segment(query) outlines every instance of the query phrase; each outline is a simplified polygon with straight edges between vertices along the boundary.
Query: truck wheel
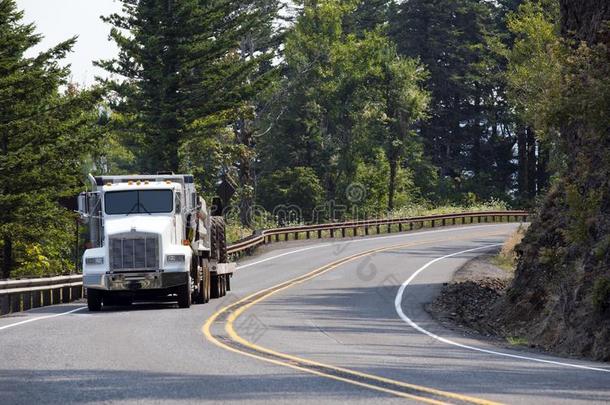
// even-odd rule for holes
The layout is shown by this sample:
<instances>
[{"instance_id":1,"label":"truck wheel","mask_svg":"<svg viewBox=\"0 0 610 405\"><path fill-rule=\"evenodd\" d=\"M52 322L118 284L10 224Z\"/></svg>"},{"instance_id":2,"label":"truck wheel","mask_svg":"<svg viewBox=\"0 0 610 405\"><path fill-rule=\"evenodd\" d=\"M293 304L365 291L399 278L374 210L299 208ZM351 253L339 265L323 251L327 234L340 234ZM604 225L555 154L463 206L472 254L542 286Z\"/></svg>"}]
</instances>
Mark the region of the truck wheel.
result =
<instances>
[{"instance_id":1,"label":"truck wheel","mask_svg":"<svg viewBox=\"0 0 610 405\"><path fill-rule=\"evenodd\" d=\"M217 275L213 275L211 278L211 298L218 298L222 296L221 293L221 276Z\"/></svg>"},{"instance_id":2,"label":"truck wheel","mask_svg":"<svg viewBox=\"0 0 610 405\"><path fill-rule=\"evenodd\" d=\"M89 311L94 312L100 311L102 307L102 300L103 298L102 293L100 290L90 289L88 287L87 292L87 303Z\"/></svg>"},{"instance_id":3,"label":"truck wheel","mask_svg":"<svg viewBox=\"0 0 610 405\"><path fill-rule=\"evenodd\" d=\"M179 308L189 308L191 305L191 296L190 281L186 283L188 284L182 285L184 286L179 287L177 295Z\"/></svg>"},{"instance_id":4,"label":"truck wheel","mask_svg":"<svg viewBox=\"0 0 610 405\"><path fill-rule=\"evenodd\" d=\"M198 299L198 303L204 304L209 302L210 298L210 273L208 267L204 268L202 280L200 282L199 286Z\"/></svg>"},{"instance_id":5,"label":"truck wheel","mask_svg":"<svg viewBox=\"0 0 610 405\"><path fill-rule=\"evenodd\" d=\"M222 275L221 278L221 284L220 282L221 290L221 297L225 296L226 294L227 288L226 290L227 284L227 275Z\"/></svg>"},{"instance_id":6,"label":"truck wheel","mask_svg":"<svg viewBox=\"0 0 610 405\"><path fill-rule=\"evenodd\" d=\"M226 238L225 225L224 218L220 216L215 216L211 218L212 230L211 245L212 258L217 260L220 263L227 263L228 261Z\"/></svg>"}]
</instances>

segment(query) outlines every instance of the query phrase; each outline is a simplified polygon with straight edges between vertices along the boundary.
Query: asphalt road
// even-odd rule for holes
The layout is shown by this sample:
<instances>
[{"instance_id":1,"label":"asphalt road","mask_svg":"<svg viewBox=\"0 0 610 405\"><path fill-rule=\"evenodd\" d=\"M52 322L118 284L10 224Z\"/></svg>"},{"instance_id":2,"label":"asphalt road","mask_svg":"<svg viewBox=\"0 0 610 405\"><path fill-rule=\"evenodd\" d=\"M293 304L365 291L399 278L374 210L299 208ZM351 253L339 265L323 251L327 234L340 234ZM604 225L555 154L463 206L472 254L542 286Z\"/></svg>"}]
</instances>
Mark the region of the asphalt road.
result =
<instances>
[{"instance_id":1,"label":"asphalt road","mask_svg":"<svg viewBox=\"0 0 610 405\"><path fill-rule=\"evenodd\" d=\"M610 403L610 365L555 357L504 347L460 335L434 322L424 310L453 272L473 256L496 248L516 226L506 224L469 226L397 235L342 240L283 243L242 262L232 282L233 289L225 298L182 310L171 304L137 304L127 308L116 307L97 313L88 313L82 303L48 307L0 318L0 404L70 403L77 402L168 403L233 402L262 403L393 403L416 402L485 403L489 401L508 403Z\"/></svg>"}]
</instances>

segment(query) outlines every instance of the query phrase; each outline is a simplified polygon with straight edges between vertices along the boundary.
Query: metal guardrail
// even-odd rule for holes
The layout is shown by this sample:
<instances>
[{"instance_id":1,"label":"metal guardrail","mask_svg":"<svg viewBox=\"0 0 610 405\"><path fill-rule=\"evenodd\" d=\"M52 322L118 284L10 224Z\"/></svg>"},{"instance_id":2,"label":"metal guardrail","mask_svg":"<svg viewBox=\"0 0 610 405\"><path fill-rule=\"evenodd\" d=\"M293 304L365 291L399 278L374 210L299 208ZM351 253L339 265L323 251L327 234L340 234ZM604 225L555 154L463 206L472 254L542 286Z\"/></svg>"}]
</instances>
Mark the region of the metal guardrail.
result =
<instances>
[{"instance_id":1,"label":"metal guardrail","mask_svg":"<svg viewBox=\"0 0 610 405\"><path fill-rule=\"evenodd\" d=\"M529 216L527 211L491 211L489 212L474 212L402 218L379 219L275 228L260 231L229 246L227 250L231 257L235 259L245 254L251 254L258 246L274 242L293 240L319 238L351 237L409 231L426 227L433 228L438 226L461 225L476 223L501 222L526 222ZM74 275L43 278L0 281L0 315L51 305L70 302L84 297L82 275Z\"/></svg>"}]
</instances>

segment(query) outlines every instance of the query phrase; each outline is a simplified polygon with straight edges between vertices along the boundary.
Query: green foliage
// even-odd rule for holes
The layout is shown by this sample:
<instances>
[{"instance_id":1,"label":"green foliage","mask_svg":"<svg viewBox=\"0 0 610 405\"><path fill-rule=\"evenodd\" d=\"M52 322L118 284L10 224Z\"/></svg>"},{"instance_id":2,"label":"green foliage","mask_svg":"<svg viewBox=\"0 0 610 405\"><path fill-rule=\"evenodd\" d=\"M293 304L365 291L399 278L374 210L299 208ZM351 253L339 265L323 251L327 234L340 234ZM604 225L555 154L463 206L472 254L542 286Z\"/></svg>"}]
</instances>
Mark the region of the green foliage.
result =
<instances>
[{"instance_id":1,"label":"green foliage","mask_svg":"<svg viewBox=\"0 0 610 405\"><path fill-rule=\"evenodd\" d=\"M92 129L98 117L95 107L101 97L97 89L83 91L68 83L69 69L60 67L60 62L71 49L75 42L73 38L33 57L23 56L29 49L40 42L41 36L34 34L35 26L21 23L23 14L17 11L14 0L0 0L0 142L0 237L3 249L3 276L8 277L14 268L23 267L23 271L41 271L50 260L58 264L57 271L68 271L67 263L63 259L71 257L71 234L75 217L59 203L76 194L81 187L85 157L95 150L99 138Z\"/></svg>"},{"instance_id":2,"label":"green foliage","mask_svg":"<svg viewBox=\"0 0 610 405\"><path fill-rule=\"evenodd\" d=\"M324 187L326 199L351 206L352 202L345 195L345 190L366 170L363 165L369 165L376 159L375 152L382 150L391 168L385 180L387 187L377 188L373 191L385 190L386 207L392 208L397 186L397 174L400 170L413 172L424 166L419 137L413 132L413 124L424 118L428 100L427 94L420 86L427 74L417 61L399 57L393 44L381 30L349 32L348 19L361 3L327 0L314 2L305 2L304 9L286 40L285 56L286 60L285 75L278 94L277 110L271 115L280 117L271 130L262 137L259 146L264 174L293 167L311 167ZM372 210L377 211L380 207L377 199Z\"/></svg>"},{"instance_id":3,"label":"green foliage","mask_svg":"<svg viewBox=\"0 0 610 405\"><path fill-rule=\"evenodd\" d=\"M592 300L594 308L600 312L603 312L610 308L610 278L600 278L595 281L593 288L592 296Z\"/></svg>"},{"instance_id":4,"label":"green foliage","mask_svg":"<svg viewBox=\"0 0 610 405\"><path fill-rule=\"evenodd\" d=\"M119 57L97 63L117 79L102 81L110 91L109 101L113 111L110 125L121 135L122 141L136 157L138 170L145 172L164 170L194 172L203 188L209 192L213 190L219 175L230 167L235 153L235 139L228 139L227 128L237 120L244 106L269 84L270 76L259 70L268 63L273 53L241 45L245 42L259 40L260 27L270 25L277 2L266 0L239 2L225 0L206 2L195 0L151 0L145 1L123 0L123 12L103 18L113 26L110 36L120 48Z\"/></svg>"},{"instance_id":5,"label":"green foliage","mask_svg":"<svg viewBox=\"0 0 610 405\"><path fill-rule=\"evenodd\" d=\"M438 201L449 201L460 202L468 199L468 193L474 193L478 199L500 198L508 201L514 186L514 165L515 121L510 107L506 102L505 85L502 73L505 66L504 56L498 51L498 45L510 41L502 18L506 9L501 2L486 2L475 0L410 0L398 4L390 22L390 31L401 55L419 58L421 62L430 72L426 84L431 93L430 118L419 125L420 133L425 145L425 153L434 165L440 169L439 187L433 197Z\"/></svg>"},{"instance_id":6,"label":"green foliage","mask_svg":"<svg viewBox=\"0 0 610 405\"><path fill-rule=\"evenodd\" d=\"M311 168L301 167L297 167L274 172L260 181L259 190L260 195L259 200L264 207L275 215L286 212L287 206L293 206L299 210L301 215L297 215L296 220L311 220L314 209L322 204L323 200L323 189L315 172ZM283 224L286 222L286 218L280 218Z\"/></svg>"}]
</instances>

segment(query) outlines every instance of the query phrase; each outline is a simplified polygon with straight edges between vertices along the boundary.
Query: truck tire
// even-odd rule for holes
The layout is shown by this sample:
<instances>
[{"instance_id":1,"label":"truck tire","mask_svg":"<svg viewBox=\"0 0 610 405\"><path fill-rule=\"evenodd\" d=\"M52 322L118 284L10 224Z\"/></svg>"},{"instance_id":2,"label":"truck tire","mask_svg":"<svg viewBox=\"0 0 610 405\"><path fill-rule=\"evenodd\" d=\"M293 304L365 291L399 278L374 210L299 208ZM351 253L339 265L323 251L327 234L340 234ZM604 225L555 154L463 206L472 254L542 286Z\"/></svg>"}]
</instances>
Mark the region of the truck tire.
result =
<instances>
[{"instance_id":1,"label":"truck tire","mask_svg":"<svg viewBox=\"0 0 610 405\"><path fill-rule=\"evenodd\" d=\"M220 298L221 296L221 277L218 275L213 275L211 278L211 298Z\"/></svg>"},{"instance_id":2,"label":"truck tire","mask_svg":"<svg viewBox=\"0 0 610 405\"><path fill-rule=\"evenodd\" d=\"M202 279L200 280L197 297L197 303L205 304L209 302L210 298L210 272L208 267L204 265Z\"/></svg>"},{"instance_id":3,"label":"truck tire","mask_svg":"<svg viewBox=\"0 0 610 405\"><path fill-rule=\"evenodd\" d=\"M211 238L211 247L212 259L216 259L220 263L227 263L228 259L226 239L225 225L224 218L220 216L212 216L211 219L211 228L212 233Z\"/></svg>"},{"instance_id":4,"label":"truck tire","mask_svg":"<svg viewBox=\"0 0 610 405\"><path fill-rule=\"evenodd\" d=\"M177 292L177 296L178 304L179 308L189 308L191 305L191 294L190 281L184 285L179 287Z\"/></svg>"},{"instance_id":5,"label":"truck tire","mask_svg":"<svg viewBox=\"0 0 610 405\"><path fill-rule=\"evenodd\" d=\"M221 297L225 296L226 295L227 287L227 276L226 274L221 276L221 284L220 282L221 290Z\"/></svg>"},{"instance_id":6,"label":"truck tire","mask_svg":"<svg viewBox=\"0 0 610 405\"><path fill-rule=\"evenodd\" d=\"M89 311L93 312L97 312L101 310L103 297L101 290L89 289L88 287L87 292L87 304Z\"/></svg>"}]
</instances>

